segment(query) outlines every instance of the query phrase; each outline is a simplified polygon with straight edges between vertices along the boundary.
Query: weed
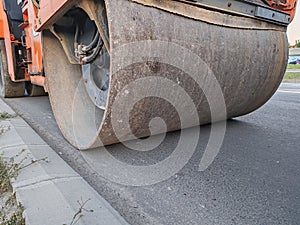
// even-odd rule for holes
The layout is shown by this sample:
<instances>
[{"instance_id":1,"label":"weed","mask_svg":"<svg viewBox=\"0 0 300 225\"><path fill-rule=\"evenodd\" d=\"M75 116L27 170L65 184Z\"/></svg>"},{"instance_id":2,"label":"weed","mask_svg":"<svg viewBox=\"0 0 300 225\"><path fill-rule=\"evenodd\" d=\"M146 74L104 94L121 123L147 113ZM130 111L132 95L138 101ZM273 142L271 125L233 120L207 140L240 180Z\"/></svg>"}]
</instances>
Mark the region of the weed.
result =
<instances>
[{"instance_id":1,"label":"weed","mask_svg":"<svg viewBox=\"0 0 300 225\"><path fill-rule=\"evenodd\" d=\"M284 76L284 79L295 80L300 80L300 72L286 72Z\"/></svg>"},{"instance_id":2,"label":"weed","mask_svg":"<svg viewBox=\"0 0 300 225\"><path fill-rule=\"evenodd\" d=\"M82 197L80 201L79 199L77 202L79 204L79 208L77 212L74 215L70 224L70 225L74 225L85 215L82 213L86 212L91 213L95 211L91 209L87 209L86 210L85 205L88 204L86 203L92 199L88 199L85 201L83 201ZM62 224L65 225L67 224Z\"/></svg>"},{"instance_id":3,"label":"weed","mask_svg":"<svg viewBox=\"0 0 300 225\"><path fill-rule=\"evenodd\" d=\"M17 202L15 194L13 193L13 189L11 184L11 180L15 179L18 175L20 170L25 168L35 163L40 161L44 161L48 162L46 158L35 160L32 159L30 163L24 166L23 167L23 163L28 157L24 157L19 163L15 162L15 158L19 157L25 150L24 148L23 150L13 157L9 158L8 160L4 160L3 155L4 154L0 154L0 199L1 203L0 214L0 225L25 225L25 220L23 217L23 213L24 209L22 205ZM0 121L12 118L19 116L16 114L10 114L6 112L0 112ZM6 126L0 125L0 135L10 130L10 127Z\"/></svg>"},{"instance_id":4,"label":"weed","mask_svg":"<svg viewBox=\"0 0 300 225\"><path fill-rule=\"evenodd\" d=\"M1 179L0 188L0 197L5 200L4 204L1 206L0 217L1 225L25 225L25 220L22 215L24 210L21 204L18 204L10 182L10 179L16 178L17 175L20 168L21 163L15 163L13 157L8 160L10 161L6 162L3 158L1 154L0 157L0 181Z\"/></svg>"},{"instance_id":5,"label":"weed","mask_svg":"<svg viewBox=\"0 0 300 225\"><path fill-rule=\"evenodd\" d=\"M23 206L21 204L17 204L16 199L14 194L11 194L12 197L9 197L13 200L8 204L6 204L1 208L0 217L1 225L25 225L25 220L22 215L24 210ZM6 207L15 208L13 213L10 213L10 215L8 216L9 213L8 212L6 212L5 208L8 208Z\"/></svg>"},{"instance_id":6,"label":"weed","mask_svg":"<svg viewBox=\"0 0 300 225\"><path fill-rule=\"evenodd\" d=\"M20 157L23 152L24 154L25 150L25 148L13 157L11 157L7 160L4 160L2 155L0 155L0 198L5 198L6 200L1 208L0 215L0 225L25 225L25 220L22 215L24 210L23 206L17 203L17 201L11 185L11 180L16 179L19 173L19 171L37 162L42 161L48 162L47 157L35 160L31 158L31 162L23 166L23 162L29 157L25 157L19 162L15 162L15 158Z\"/></svg>"},{"instance_id":7,"label":"weed","mask_svg":"<svg viewBox=\"0 0 300 225\"><path fill-rule=\"evenodd\" d=\"M10 118L14 118L18 115L16 114L10 114L6 112L0 112L0 121L3 120L5 120ZM0 135L1 135L6 132L10 130L10 127L5 126L1 125L0 126Z\"/></svg>"},{"instance_id":8,"label":"weed","mask_svg":"<svg viewBox=\"0 0 300 225\"><path fill-rule=\"evenodd\" d=\"M10 114L6 112L0 112L0 120L3 120L17 117L19 115L15 114Z\"/></svg>"},{"instance_id":9,"label":"weed","mask_svg":"<svg viewBox=\"0 0 300 225\"><path fill-rule=\"evenodd\" d=\"M1 135L6 132L10 130L10 127L8 127L0 125L0 135Z\"/></svg>"}]
</instances>

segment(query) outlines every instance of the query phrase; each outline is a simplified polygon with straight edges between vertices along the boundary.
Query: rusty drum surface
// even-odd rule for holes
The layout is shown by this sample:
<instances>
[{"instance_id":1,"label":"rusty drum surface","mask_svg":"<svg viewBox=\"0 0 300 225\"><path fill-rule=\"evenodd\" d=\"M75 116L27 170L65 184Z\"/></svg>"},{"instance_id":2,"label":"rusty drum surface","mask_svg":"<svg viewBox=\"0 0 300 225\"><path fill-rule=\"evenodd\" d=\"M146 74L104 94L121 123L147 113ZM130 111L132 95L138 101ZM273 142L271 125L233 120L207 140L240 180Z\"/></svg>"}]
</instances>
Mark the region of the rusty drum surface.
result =
<instances>
[{"instance_id":1,"label":"rusty drum surface","mask_svg":"<svg viewBox=\"0 0 300 225\"><path fill-rule=\"evenodd\" d=\"M285 69L288 55L285 28L252 19L209 11L201 12L195 8L186 8L184 16L177 12L175 7L169 10L149 6L125 0L111 0L106 3L108 22L110 49L110 77L109 90L105 110L97 108L90 99L86 91L80 65L71 65L68 60L58 40L49 32L44 33L44 43L45 71L51 104L58 124L63 134L68 141L79 149L86 149L115 143L139 137L143 137L167 131L171 131L243 115L251 112L261 106L274 94L282 79Z\"/></svg>"}]
</instances>

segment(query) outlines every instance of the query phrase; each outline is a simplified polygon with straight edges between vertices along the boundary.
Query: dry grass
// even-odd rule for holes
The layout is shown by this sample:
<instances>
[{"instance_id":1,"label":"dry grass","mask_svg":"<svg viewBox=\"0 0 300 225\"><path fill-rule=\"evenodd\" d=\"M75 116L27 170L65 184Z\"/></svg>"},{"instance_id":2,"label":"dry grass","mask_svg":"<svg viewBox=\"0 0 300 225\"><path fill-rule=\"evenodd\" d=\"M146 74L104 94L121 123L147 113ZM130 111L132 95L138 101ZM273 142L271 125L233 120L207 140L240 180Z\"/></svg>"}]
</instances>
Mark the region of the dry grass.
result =
<instances>
[{"instance_id":1,"label":"dry grass","mask_svg":"<svg viewBox=\"0 0 300 225\"><path fill-rule=\"evenodd\" d=\"M0 156L0 197L1 206L0 213L0 224L3 225L25 225L25 220L22 215L24 210L21 204L18 204L10 182L10 180L16 177L21 164L15 163L13 158L11 158L8 163L4 160L2 156Z\"/></svg>"},{"instance_id":2,"label":"dry grass","mask_svg":"<svg viewBox=\"0 0 300 225\"><path fill-rule=\"evenodd\" d=\"M15 163L14 157L10 158L9 160L5 161L2 155L0 155L0 208L0 225L25 225L25 220L22 215L24 210L21 204L18 204L10 181L16 177L21 167L21 163ZM3 120L15 117L18 115L12 115L6 112L0 112L0 120ZM0 138L3 133L7 132L11 128L1 125L0 126ZM23 151L19 153L21 154L23 152Z\"/></svg>"},{"instance_id":3,"label":"dry grass","mask_svg":"<svg viewBox=\"0 0 300 225\"><path fill-rule=\"evenodd\" d=\"M300 69L300 64L288 64L287 67L289 69Z\"/></svg>"},{"instance_id":4,"label":"dry grass","mask_svg":"<svg viewBox=\"0 0 300 225\"><path fill-rule=\"evenodd\" d=\"M300 72L286 72L284 76L284 79L289 80L300 80Z\"/></svg>"},{"instance_id":5,"label":"dry grass","mask_svg":"<svg viewBox=\"0 0 300 225\"><path fill-rule=\"evenodd\" d=\"M0 112L0 120L3 120L17 117L17 114L10 114L6 112Z\"/></svg>"}]
</instances>

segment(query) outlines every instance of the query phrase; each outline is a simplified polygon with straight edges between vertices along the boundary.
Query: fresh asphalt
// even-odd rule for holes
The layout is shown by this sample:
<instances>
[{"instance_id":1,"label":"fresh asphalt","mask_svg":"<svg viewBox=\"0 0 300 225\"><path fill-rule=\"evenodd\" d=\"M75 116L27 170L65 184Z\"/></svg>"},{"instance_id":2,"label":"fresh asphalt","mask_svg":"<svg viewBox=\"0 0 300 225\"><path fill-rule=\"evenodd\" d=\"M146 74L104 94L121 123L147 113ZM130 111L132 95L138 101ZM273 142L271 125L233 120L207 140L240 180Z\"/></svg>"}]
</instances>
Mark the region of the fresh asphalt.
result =
<instances>
[{"instance_id":1,"label":"fresh asphalt","mask_svg":"<svg viewBox=\"0 0 300 225\"><path fill-rule=\"evenodd\" d=\"M48 97L6 99L5 101L23 117L55 151L93 186L131 224L175 224L199 224L287 224L298 225L300 220L300 83L283 83L277 92L268 103L254 113L228 121L226 135L220 152L208 169L202 172L198 171L199 165L210 131L210 126L201 126L201 136L196 150L193 156L185 167L171 178L153 185L136 187L121 185L110 181L102 176L92 165L88 164L83 156L99 150L88 151L83 154L74 148L64 140L55 122L49 102ZM155 150L141 154L126 148L119 143L108 148L109 152L117 158L129 164L139 165L144 164L151 164L161 161L171 153L179 138L181 132L172 132L166 136L165 141Z\"/></svg>"}]
</instances>

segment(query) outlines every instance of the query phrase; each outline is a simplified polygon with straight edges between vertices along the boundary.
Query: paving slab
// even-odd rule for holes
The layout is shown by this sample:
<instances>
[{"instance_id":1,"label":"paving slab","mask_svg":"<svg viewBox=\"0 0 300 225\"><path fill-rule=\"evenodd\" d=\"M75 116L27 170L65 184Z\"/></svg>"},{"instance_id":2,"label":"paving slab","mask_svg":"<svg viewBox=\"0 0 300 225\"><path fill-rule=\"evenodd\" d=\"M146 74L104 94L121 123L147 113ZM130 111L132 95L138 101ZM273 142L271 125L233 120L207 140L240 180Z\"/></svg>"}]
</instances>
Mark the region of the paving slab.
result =
<instances>
[{"instance_id":1,"label":"paving slab","mask_svg":"<svg viewBox=\"0 0 300 225\"><path fill-rule=\"evenodd\" d=\"M5 120L0 120L0 125L9 128L7 131L0 135L0 154L3 154L4 159L8 160L13 156L16 163L22 163L23 168L21 169L17 178L11 182L18 201L25 207L24 215L27 225L57 225L70 224L78 211L83 207L83 215L76 224L87 225L129 225L112 206L102 197L77 173L65 162L61 159L59 155L45 143L35 131L20 117L16 117ZM12 114L16 113L0 99L0 112L7 112Z\"/></svg>"}]
</instances>

